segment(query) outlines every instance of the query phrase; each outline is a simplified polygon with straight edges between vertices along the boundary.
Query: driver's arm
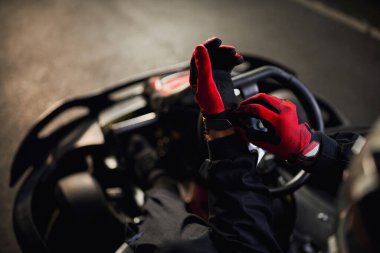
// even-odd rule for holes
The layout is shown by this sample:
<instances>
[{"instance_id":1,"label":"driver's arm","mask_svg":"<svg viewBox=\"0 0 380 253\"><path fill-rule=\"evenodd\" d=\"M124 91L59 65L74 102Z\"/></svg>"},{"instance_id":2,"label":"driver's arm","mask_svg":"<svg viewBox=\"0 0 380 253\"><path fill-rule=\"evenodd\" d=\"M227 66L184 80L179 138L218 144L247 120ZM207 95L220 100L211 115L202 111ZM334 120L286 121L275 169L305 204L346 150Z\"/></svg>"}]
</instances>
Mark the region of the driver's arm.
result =
<instances>
[{"instance_id":1,"label":"driver's arm","mask_svg":"<svg viewBox=\"0 0 380 253\"><path fill-rule=\"evenodd\" d=\"M351 148L360 135L353 133L341 133L330 137L323 133L316 131L312 131L306 122L299 122L295 105L289 101L280 99L267 94L260 93L242 102L236 112L237 118L246 120L240 120L239 125L242 133L248 141L264 149L293 164L301 166L307 171L313 173L313 178L320 177L324 182L323 187L330 191L335 191L341 179L344 167L345 169L352 155ZM249 124L244 124L244 122L250 122L248 119L253 117L261 120L266 130L262 131L259 129L252 128Z\"/></svg>"},{"instance_id":2,"label":"driver's arm","mask_svg":"<svg viewBox=\"0 0 380 253\"><path fill-rule=\"evenodd\" d=\"M189 81L195 98L201 110L206 128L210 159L205 162L201 169L208 183L209 195L209 220L211 228L210 234L211 240L219 252L281 252L274 238L271 226L272 218L272 203L268 191L255 172L257 158L249 153L247 143L233 130L230 118L231 112L237 107L238 103L234 93L231 75L231 69L243 61L242 57L237 53L234 47L221 45L221 40L213 38L197 46L192 55Z\"/></svg>"},{"instance_id":3,"label":"driver's arm","mask_svg":"<svg viewBox=\"0 0 380 253\"><path fill-rule=\"evenodd\" d=\"M323 189L334 195L338 190L345 169L347 168L353 154L352 150L354 145L359 138L364 142L364 138L358 134L353 132L345 132L339 133L329 136L321 132L314 132L313 134L315 139L320 143L320 147L318 153L315 157L312 162L302 164L303 169L313 174L312 181L318 183L320 189Z\"/></svg>"},{"instance_id":4,"label":"driver's arm","mask_svg":"<svg viewBox=\"0 0 380 253\"><path fill-rule=\"evenodd\" d=\"M202 174L206 176L209 194L209 221L211 229L210 236L216 248L221 252L282 252L273 236L272 221L272 200L267 189L262 182L260 178L256 173L257 156L250 153L246 143L233 129L228 129L224 131L207 131L206 138L208 139L209 155L210 160L206 160L201 169Z\"/></svg>"}]
</instances>

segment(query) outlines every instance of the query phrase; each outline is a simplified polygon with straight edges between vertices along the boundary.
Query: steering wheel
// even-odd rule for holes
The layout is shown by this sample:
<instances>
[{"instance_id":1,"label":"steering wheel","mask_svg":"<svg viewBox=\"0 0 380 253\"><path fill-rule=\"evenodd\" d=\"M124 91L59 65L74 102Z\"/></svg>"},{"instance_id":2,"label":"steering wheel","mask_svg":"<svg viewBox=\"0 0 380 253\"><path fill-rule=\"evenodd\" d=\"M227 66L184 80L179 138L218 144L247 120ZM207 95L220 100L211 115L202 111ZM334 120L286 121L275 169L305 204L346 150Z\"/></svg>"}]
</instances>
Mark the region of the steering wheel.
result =
<instances>
[{"instance_id":1,"label":"steering wheel","mask_svg":"<svg viewBox=\"0 0 380 253\"><path fill-rule=\"evenodd\" d=\"M264 66L236 76L232 78L234 84L234 88L240 90L240 96L245 99L257 93L258 92L257 83L266 79L272 79L276 81L285 88L291 90L297 97L307 113L311 125L315 130L324 131L324 124L322 115L316 99L310 90L298 78L284 70L273 66ZM295 191L301 187L306 182L310 175L310 174L301 169L295 176L280 186L273 188L268 188L271 194L276 197L286 195Z\"/></svg>"}]
</instances>

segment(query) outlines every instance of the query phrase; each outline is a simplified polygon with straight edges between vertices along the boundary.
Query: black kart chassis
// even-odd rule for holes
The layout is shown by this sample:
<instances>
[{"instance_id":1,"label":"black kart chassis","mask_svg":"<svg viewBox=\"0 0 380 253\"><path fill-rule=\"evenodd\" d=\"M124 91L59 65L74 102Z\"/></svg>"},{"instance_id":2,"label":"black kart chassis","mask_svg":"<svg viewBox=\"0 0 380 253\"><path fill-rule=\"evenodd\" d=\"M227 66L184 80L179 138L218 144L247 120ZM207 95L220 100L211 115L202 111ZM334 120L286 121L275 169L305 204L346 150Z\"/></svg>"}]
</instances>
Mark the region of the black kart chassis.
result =
<instances>
[{"instance_id":1,"label":"black kart chassis","mask_svg":"<svg viewBox=\"0 0 380 253\"><path fill-rule=\"evenodd\" d=\"M53 170L56 162L51 160L51 152L57 147L58 143L74 129L86 122L96 122L100 112L120 102L120 99L114 99L113 95L129 87L139 83L145 82L154 76L161 76L170 74L189 69L189 64L186 62L167 67L145 73L122 83L95 93L90 95L67 100L59 103L43 115L27 134L19 148L14 159L11 169L11 174L10 185L13 186L22 180L22 183L18 192L14 205L13 220L16 236L23 250L33 249L42 252L50 252L34 222L32 212L33 192L46 171ZM267 78L273 79L280 83L285 88L292 90L299 99L306 111L311 112L312 117L310 119L312 127L317 130L323 131L324 129L321 112L317 103L312 94L300 80L298 80L293 72L280 65L274 66L261 66L269 63L273 63L257 57L244 55L245 59L252 65L248 71L233 77L235 88L240 90L243 98L246 98L256 93L258 88L252 88L257 82ZM86 108L88 113L66 124L58 129L48 136L44 137L40 137L40 133L47 125L64 112L78 107ZM291 190L298 189L309 176L306 172L303 171L291 180L300 182ZM319 100L320 105L324 103ZM29 174L25 175L28 170ZM340 121L344 122L344 118Z\"/></svg>"}]
</instances>

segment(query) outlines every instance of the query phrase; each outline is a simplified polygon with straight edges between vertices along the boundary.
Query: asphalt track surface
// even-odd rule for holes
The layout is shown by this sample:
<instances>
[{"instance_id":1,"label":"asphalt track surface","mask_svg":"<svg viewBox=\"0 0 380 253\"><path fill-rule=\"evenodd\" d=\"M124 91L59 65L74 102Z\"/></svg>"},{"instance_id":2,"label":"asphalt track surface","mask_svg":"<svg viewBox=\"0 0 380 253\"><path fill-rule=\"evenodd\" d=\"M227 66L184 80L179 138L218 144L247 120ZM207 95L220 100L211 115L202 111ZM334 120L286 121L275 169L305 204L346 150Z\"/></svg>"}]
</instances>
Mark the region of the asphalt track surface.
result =
<instances>
[{"instance_id":1,"label":"asphalt track surface","mask_svg":"<svg viewBox=\"0 0 380 253\"><path fill-rule=\"evenodd\" d=\"M0 147L0 252L19 252L11 226L11 211L15 190L9 188L9 168L14 154L23 137L39 115L58 100L109 86L134 74L183 61L188 60L195 45L211 36L219 36L225 43L235 45L242 52L247 52L271 58L297 71L301 79L314 91L333 103L356 125L372 124L379 115L380 103L380 41L313 11L293 1L268 0L264 1L254 0L217 1L207 0L198 1L142 0L136 1L114 0L61 1L41 0L37 1L4 1L0 2Z\"/></svg>"}]
</instances>

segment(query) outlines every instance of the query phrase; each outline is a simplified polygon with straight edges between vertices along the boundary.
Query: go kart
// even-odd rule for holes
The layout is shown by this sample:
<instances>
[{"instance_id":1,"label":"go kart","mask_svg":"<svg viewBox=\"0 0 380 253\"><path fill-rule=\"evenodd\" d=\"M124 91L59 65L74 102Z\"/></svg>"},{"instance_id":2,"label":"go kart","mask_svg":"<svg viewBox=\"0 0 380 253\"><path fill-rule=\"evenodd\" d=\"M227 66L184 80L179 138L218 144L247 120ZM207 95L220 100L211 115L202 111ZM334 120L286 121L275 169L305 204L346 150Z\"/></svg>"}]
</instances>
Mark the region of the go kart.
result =
<instances>
[{"instance_id":1,"label":"go kart","mask_svg":"<svg viewBox=\"0 0 380 253\"><path fill-rule=\"evenodd\" d=\"M11 169L11 186L19 185L13 211L13 221L16 237L23 252L115 252L124 241L126 223L133 224L140 219L144 193L137 184L130 159L127 154L129 139L136 134L144 136L157 152L161 167L185 186L201 184L197 171L207 155L203 138L199 109L193 98L188 82L189 72L188 62L144 74L94 94L61 102L42 115L25 137L16 154ZM299 168L292 168L285 162L251 144L250 150L259 154L259 171L273 196L280 204L276 210L278 237L294 252L326 252L328 237L333 233L335 222L335 204L336 192L324 188L320 181ZM297 103L299 117L307 119L315 130L334 132L344 128L350 128L347 121L331 104L311 92L296 76L295 72L280 64L257 56L243 55L247 62L233 69L234 94L241 100L260 92L268 93ZM258 119L252 119L252 126L258 125ZM366 130L351 128L365 134Z\"/></svg>"}]
</instances>

